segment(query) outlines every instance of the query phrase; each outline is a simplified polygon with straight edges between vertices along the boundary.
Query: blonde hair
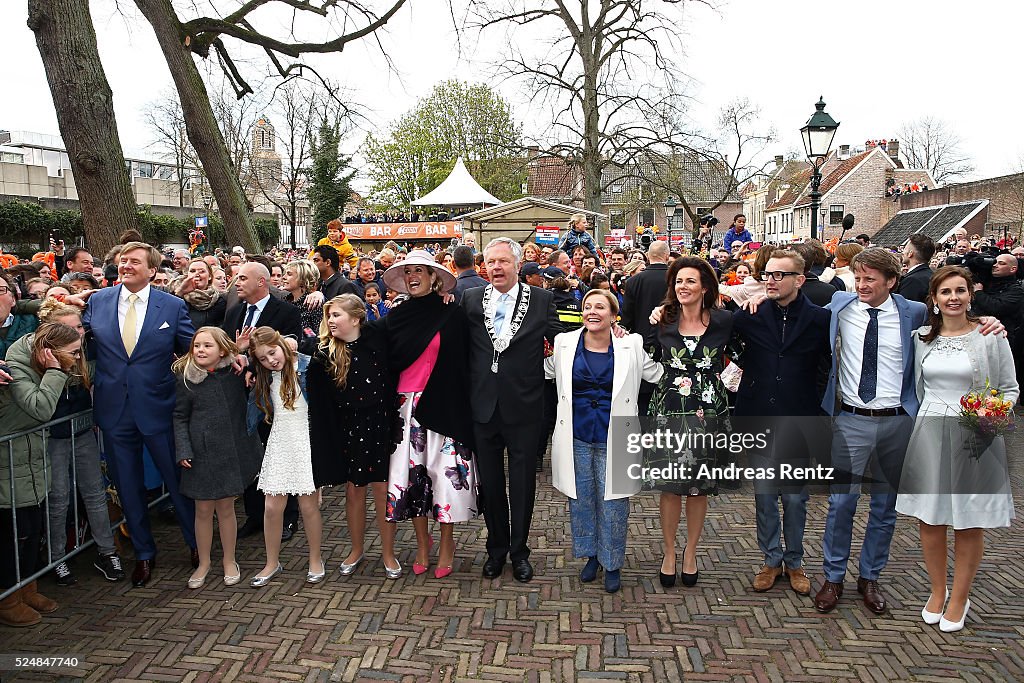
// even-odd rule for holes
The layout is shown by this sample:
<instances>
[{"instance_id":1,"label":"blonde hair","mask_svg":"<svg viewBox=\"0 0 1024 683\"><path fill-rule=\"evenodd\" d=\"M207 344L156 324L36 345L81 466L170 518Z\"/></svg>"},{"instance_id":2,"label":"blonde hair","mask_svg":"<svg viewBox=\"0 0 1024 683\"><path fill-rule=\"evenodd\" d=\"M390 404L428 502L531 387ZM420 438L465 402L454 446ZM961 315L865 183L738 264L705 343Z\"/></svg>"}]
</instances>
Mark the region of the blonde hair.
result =
<instances>
[{"instance_id":1,"label":"blonde hair","mask_svg":"<svg viewBox=\"0 0 1024 683\"><path fill-rule=\"evenodd\" d=\"M285 265L284 272L293 271L297 274L303 294L306 294L317 289L320 279L320 275L318 270L313 262L308 260L296 260Z\"/></svg>"},{"instance_id":2,"label":"blonde hair","mask_svg":"<svg viewBox=\"0 0 1024 683\"><path fill-rule=\"evenodd\" d=\"M293 410L300 391L298 375L295 365L296 355L285 341L280 333L269 327L263 326L255 329L250 336L250 352L256 380L254 388L256 404L265 415L264 421L269 424L273 408L271 393L273 377L271 371L263 366L256 358L256 350L262 346L276 346L282 350L285 360L281 378L280 397L286 410Z\"/></svg>"},{"instance_id":3,"label":"blonde hair","mask_svg":"<svg viewBox=\"0 0 1024 683\"><path fill-rule=\"evenodd\" d=\"M332 308L338 307L344 312L358 320L361 327L365 322L366 316L366 305L360 297L354 294L343 294L333 298L324 305L323 312L319 333L319 349L327 355L327 370L334 380L335 386L341 389L345 388L351 361L351 354L345 341L333 337L328 326L329 314Z\"/></svg>"},{"instance_id":4,"label":"blonde hair","mask_svg":"<svg viewBox=\"0 0 1024 683\"><path fill-rule=\"evenodd\" d=\"M194 358L192 349L198 336L203 333L209 334L218 348L219 352L223 353L227 358L232 358L239 353L237 346L221 328L212 326L205 326L196 330L190 343L188 352L173 362L172 371L181 375L186 379L189 369L203 371L196 363ZM185 381L187 387L187 378Z\"/></svg>"},{"instance_id":5,"label":"blonde hair","mask_svg":"<svg viewBox=\"0 0 1024 683\"><path fill-rule=\"evenodd\" d=\"M838 244L835 250L835 257L844 261L848 264L850 264L854 256L863 251L863 246L855 242Z\"/></svg>"},{"instance_id":6,"label":"blonde hair","mask_svg":"<svg viewBox=\"0 0 1024 683\"><path fill-rule=\"evenodd\" d=\"M617 298L611 291L604 289L595 288L588 290L581 300L580 307L581 311L588 298L595 296L600 296L606 299L610 309L615 316L617 316L619 312L619 306ZM612 322L614 323L614 317Z\"/></svg>"},{"instance_id":7,"label":"blonde hair","mask_svg":"<svg viewBox=\"0 0 1024 683\"><path fill-rule=\"evenodd\" d=\"M81 320L82 314L82 310L72 305L63 303L53 298L48 298L43 300L37 315L41 323L50 323L57 322L57 319L69 315L77 315Z\"/></svg>"},{"instance_id":8,"label":"blonde hair","mask_svg":"<svg viewBox=\"0 0 1024 683\"><path fill-rule=\"evenodd\" d=\"M78 331L74 328L61 323L49 322L39 326L35 332L32 341L32 349L30 365L40 375L45 374L46 368L39 360L42 351L46 348L56 353L59 348L73 343L81 339ZM87 390L90 386L90 381L87 364L85 360L83 350L68 370L63 370L64 366L61 362L61 369L72 377L80 380Z\"/></svg>"},{"instance_id":9,"label":"blonde hair","mask_svg":"<svg viewBox=\"0 0 1024 683\"><path fill-rule=\"evenodd\" d=\"M138 241L129 241L122 246L118 253L118 259L124 254L131 251L139 249L146 251L148 258L148 267L155 269L160 269L163 259L163 255L153 246L146 243Z\"/></svg>"}]
</instances>

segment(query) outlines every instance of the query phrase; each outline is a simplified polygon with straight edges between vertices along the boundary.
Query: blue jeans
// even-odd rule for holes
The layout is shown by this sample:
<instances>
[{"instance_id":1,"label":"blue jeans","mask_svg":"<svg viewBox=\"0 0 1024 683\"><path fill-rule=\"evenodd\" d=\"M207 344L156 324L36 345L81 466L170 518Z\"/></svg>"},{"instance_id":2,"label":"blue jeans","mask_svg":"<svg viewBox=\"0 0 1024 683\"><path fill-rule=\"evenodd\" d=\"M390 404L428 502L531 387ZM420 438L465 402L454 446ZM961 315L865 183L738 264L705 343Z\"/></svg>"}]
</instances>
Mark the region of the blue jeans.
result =
<instances>
[{"instance_id":1,"label":"blue jeans","mask_svg":"<svg viewBox=\"0 0 1024 683\"><path fill-rule=\"evenodd\" d=\"M755 493L755 501L758 545L765 558L765 564L772 567L780 567L784 561L787 568L794 569L801 567L803 556L803 538L805 527L808 495L805 490L803 493ZM782 500L783 513L780 518L778 503L780 496ZM785 552L782 548L782 536L785 540Z\"/></svg>"},{"instance_id":2,"label":"blue jeans","mask_svg":"<svg viewBox=\"0 0 1024 683\"><path fill-rule=\"evenodd\" d=\"M624 563L629 504L629 498L605 500L606 444L592 444L574 438L573 448L577 498L569 501L574 557L597 557L604 570L620 570Z\"/></svg>"},{"instance_id":3,"label":"blue jeans","mask_svg":"<svg viewBox=\"0 0 1024 683\"><path fill-rule=\"evenodd\" d=\"M914 419L908 416L876 418L843 412L836 418L833 441L832 462L837 477L846 472L853 477L852 483L832 485L822 550L824 575L828 582L843 583L851 551L853 523L860 495L860 479L867 469L868 461L872 462L872 477L879 483L872 485L869 514L859 561L859 576L868 580L876 580L886 565L896 521L895 507L899 477Z\"/></svg>"},{"instance_id":4,"label":"blue jeans","mask_svg":"<svg viewBox=\"0 0 1024 683\"><path fill-rule=\"evenodd\" d=\"M74 438L50 438L47 442L52 471L51 487L48 498L49 536L52 559L57 560L65 555L66 539L66 524L68 509L75 492L71 490L71 466L72 440L74 443L74 462L76 483L85 505L87 517L93 538L101 555L113 555L115 550L112 528L108 513L106 490L104 484L96 435L90 431Z\"/></svg>"}]
</instances>

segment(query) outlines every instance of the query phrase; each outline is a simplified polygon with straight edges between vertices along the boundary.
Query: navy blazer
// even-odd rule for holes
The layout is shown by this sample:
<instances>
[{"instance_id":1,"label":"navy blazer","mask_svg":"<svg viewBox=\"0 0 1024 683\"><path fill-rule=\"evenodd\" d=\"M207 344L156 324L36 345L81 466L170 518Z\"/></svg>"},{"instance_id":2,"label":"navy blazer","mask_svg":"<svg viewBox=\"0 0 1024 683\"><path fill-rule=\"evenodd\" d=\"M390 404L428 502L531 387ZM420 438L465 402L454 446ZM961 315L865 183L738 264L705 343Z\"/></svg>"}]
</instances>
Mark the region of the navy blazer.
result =
<instances>
[{"instance_id":1,"label":"navy blazer","mask_svg":"<svg viewBox=\"0 0 1024 683\"><path fill-rule=\"evenodd\" d=\"M821 399L831 358L831 349L828 336L831 313L813 303L801 292L789 307L797 307L793 321L787 324L784 341L774 302L765 300L754 315L741 308L734 313L733 329L744 343L741 364L743 373L736 399L735 414L739 416L815 416L821 414Z\"/></svg>"},{"instance_id":2,"label":"navy blazer","mask_svg":"<svg viewBox=\"0 0 1024 683\"><path fill-rule=\"evenodd\" d=\"M909 301L899 294L891 294L900 318L903 373L901 395L901 405L909 415L916 417L920 404L916 391L914 369L914 346L912 333L924 325L927 319L927 308L925 304L914 301ZM852 303L858 300L858 294L851 292L836 292L827 308L831 313L829 334L833 358L827 387L822 403L822 408L828 415L836 415L839 411L839 405L841 398L838 394L837 368L839 356L842 352L839 334L839 312Z\"/></svg>"},{"instance_id":3,"label":"navy blazer","mask_svg":"<svg viewBox=\"0 0 1024 683\"><path fill-rule=\"evenodd\" d=\"M187 306L182 299L154 288L150 288L150 296L141 332L132 356L128 357L121 338L117 307L123 285L97 290L89 299L82 323L91 335L90 347L96 356L94 376L94 420L101 429L108 430L117 424L126 405L131 405L135 424L143 435L152 435L172 430L172 418L176 400L175 377L170 368L176 354L183 354L189 350L194 332Z\"/></svg>"}]
</instances>

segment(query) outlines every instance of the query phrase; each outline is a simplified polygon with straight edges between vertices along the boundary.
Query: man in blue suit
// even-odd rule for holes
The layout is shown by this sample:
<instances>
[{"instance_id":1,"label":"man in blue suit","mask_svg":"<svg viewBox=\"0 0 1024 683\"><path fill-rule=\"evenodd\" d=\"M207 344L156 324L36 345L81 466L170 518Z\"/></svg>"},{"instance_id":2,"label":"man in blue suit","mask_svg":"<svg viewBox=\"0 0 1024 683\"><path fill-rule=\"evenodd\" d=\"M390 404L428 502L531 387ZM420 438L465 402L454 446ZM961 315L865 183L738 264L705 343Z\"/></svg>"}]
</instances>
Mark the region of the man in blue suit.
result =
<instances>
[{"instance_id":1,"label":"man in blue suit","mask_svg":"<svg viewBox=\"0 0 1024 683\"><path fill-rule=\"evenodd\" d=\"M828 336L830 313L810 301L800 290L805 280L803 258L794 250L774 251L761 274L768 300L751 312L742 308L734 313L734 328L743 344L742 360L743 374L736 399L735 414L743 432L771 434L771 444L761 452L752 452L752 466L770 468L777 476L776 480L755 480L755 501L758 545L764 556L764 563L753 582L754 591L768 591L784 572L793 591L808 596L812 586L803 568L803 543L808 495L806 486L798 481L784 481L778 478L781 463L808 467L812 446L828 432L820 429L820 405L831 354ZM779 513L779 497L782 501L783 515ZM810 380L820 378L815 387Z\"/></svg>"},{"instance_id":2,"label":"man in blue suit","mask_svg":"<svg viewBox=\"0 0 1024 683\"><path fill-rule=\"evenodd\" d=\"M836 292L827 308L832 312L829 332L834 358L821 408L835 419L831 461L841 482L833 485L823 543L824 584L814 599L817 611L832 612L841 597L851 548L853 523L859 497L860 482L871 459L873 480L869 514L859 561L858 591L868 609L877 614L884 613L887 604L877 581L887 562L896 519L895 502L905 452L919 406L914 377L913 331L926 324L927 306L892 293L902 269L898 256L880 248L870 248L855 256L851 264L856 280L856 293Z\"/></svg>"},{"instance_id":3,"label":"man in blue suit","mask_svg":"<svg viewBox=\"0 0 1024 683\"><path fill-rule=\"evenodd\" d=\"M82 322L91 334L91 346L96 355L94 386L94 420L102 431L104 447L134 547L136 564L132 577L133 585L139 587L148 583L155 565L156 548L149 524L142 460L143 445L147 448L171 496L177 518L186 542L192 550L193 564L197 562L193 502L178 492L179 472L176 462L171 417L175 406L175 380L171 367L175 353L182 354L189 349L194 331L184 301L149 286L162 261L161 253L147 243L129 242L122 247L117 264L121 285L97 291L90 297Z\"/></svg>"}]
</instances>

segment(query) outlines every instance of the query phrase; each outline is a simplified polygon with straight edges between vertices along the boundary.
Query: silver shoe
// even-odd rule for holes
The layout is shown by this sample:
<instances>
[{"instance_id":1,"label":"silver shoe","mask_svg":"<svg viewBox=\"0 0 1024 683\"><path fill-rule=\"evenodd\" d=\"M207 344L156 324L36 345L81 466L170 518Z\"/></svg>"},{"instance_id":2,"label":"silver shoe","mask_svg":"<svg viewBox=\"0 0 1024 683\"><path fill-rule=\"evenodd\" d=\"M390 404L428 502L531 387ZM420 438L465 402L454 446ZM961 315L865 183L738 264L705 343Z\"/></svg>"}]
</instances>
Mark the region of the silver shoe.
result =
<instances>
[{"instance_id":1,"label":"silver shoe","mask_svg":"<svg viewBox=\"0 0 1024 683\"><path fill-rule=\"evenodd\" d=\"M306 582L309 584L317 584L324 581L327 572L326 563L322 561L322 571L318 573L307 572Z\"/></svg>"},{"instance_id":2,"label":"silver shoe","mask_svg":"<svg viewBox=\"0 0 1024 683\"><path fill-rule=\"evenodd\" d=\"M269 575L264 577L264 576L257 575L252 578L250 582L250 586L256 588L262 587L268 584L275 576L283 571L282 565L279 563L273 572Z\"/></svg>"},{"instance_id":3,"label":"silver shoe","mask_svg":"<svg viewBox=\"0 0 1024 683\"><path fill-rule=\"evenodd\" d=\"M341 563L339 569L339 574L342 576L349 576L353 574L358 566L364 560L364 556L362 553L353 563Z\"/></svg>"},{"instance_id":4,"label":"silver shoe","mask_svg":"<svg viewBox=\"0 0 1024 683\"><path fill-rule=\"evenodd\" d=\"M400 564L394 569L388 568L386 564L384 564L385 572L387 578L392 580L400 578L403 574L403 570Z\"/></svg>"}]
</instances>

